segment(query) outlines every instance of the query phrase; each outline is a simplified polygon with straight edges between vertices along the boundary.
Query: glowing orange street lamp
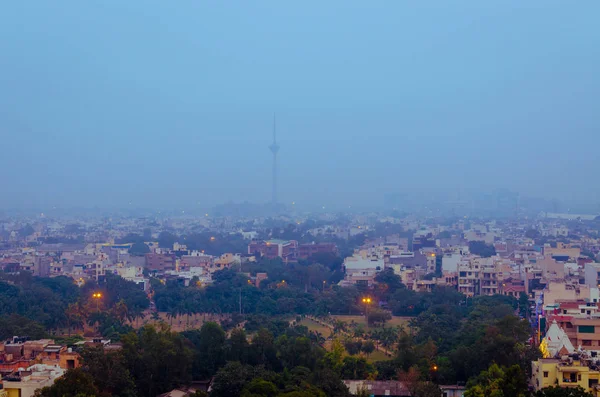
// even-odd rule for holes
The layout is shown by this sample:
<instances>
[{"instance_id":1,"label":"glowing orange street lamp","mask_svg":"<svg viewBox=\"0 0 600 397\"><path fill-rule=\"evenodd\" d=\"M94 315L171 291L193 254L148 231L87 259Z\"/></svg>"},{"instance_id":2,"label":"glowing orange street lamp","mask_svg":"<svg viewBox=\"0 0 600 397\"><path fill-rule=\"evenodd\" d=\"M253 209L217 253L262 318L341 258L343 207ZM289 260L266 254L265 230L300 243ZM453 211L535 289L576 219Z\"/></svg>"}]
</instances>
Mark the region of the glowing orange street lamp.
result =
<instances>
[{"instance_id":1,"label":"glowing orange street lamp","mask_svg":"<svg viewBox=\"0 0 600 397\"><path fill-rule=\"evenodd\" d=\"M369 305L371 304L372 300L370 297L363 297L362 300L363 304L365 304L365 313L367 328L369 327L368 312Z\"/></svg>"},{"instance_id":2,"label":"glowing orange street lamp","mask_svg":"<svg viewBox=\"0 0 600 397\"><path fill-rule=\"evenodd\" d=\"M93 292L92 298L96 300L97 304L97 311L99 311L99 302L102 297L102 293L98 292L94 293Z\"/></svg>"}]
</instances>

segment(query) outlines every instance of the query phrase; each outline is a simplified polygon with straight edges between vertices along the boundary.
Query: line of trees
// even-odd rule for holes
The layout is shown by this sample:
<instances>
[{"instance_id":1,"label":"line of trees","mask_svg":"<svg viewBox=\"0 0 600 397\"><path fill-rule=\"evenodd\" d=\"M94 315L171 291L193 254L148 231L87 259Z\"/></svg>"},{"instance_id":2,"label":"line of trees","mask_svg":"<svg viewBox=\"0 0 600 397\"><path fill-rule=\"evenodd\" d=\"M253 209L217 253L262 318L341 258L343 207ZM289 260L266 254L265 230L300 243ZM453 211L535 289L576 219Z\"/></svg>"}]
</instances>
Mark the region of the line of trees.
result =
<instances>
[{"instance_id":1,"label":"line of trees","mask_svg":"<svg viewBox=\"0 0 600 397\"><path fill-rule=\"evenodd\" d=\"M37 339L52 334L61 334L66 330L69 336L74 329L80 329L86 324L99 324L102 335L116 338L122 333L128 331L126 322L142 318L145 310L149 307L149 300L146 294L134 283L115 275L108 274L103 282L99 285L92 281L88 282L81 288L76 285L71 278L61 276L50 278L33 277L25 271L18 275L0 274L0 338L6 338L16 335L26 335ZM102 298L96 302L92 295L100 291Z\"/></svg>"},{"instance_id":2,"label":"line of trees","mask_svg":"<svg viewBox=\"0 0 600 397\"><path fill-rule=\"evenodd\" d=\"M338 348L328 353L316 343L306 328L301 326L289 327L278 335L265 328L261 328L250 337L243 328L236 328L228 336L218 324L209 321L198 330L175 333L164 323L157 326L146 325L136 332L132 331L121 337L123 350L115 352L105 352L100 348L85 348L81 353L84 365L81 369L69 370L66 375L52 386L39 390L36 397L55 397L68 395L132 397L139 396L154 396L187 384L193 379L214 379L211 397L241 396L254 397L297 397L320 396L345 397L350 395L341 380L343 376L352 375L360 377L368 373L370 367L366 360L354 357L342 357L342 350Z\"/></svg>"}]
</instances>

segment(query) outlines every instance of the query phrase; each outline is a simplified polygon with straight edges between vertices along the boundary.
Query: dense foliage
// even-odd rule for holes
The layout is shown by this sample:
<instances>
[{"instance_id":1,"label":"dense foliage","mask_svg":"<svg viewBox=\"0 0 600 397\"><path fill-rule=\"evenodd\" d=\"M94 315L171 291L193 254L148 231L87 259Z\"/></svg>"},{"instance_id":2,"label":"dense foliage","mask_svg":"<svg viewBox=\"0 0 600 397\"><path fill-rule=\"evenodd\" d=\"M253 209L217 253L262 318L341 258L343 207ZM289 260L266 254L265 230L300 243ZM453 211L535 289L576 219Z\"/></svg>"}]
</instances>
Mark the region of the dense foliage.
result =
<instances>
[{"instance_id":1,"label":"dense foliage","mask_svg":"<svg viewBox=\"0 0 600 397\"><path fill-rule=\"evenodd\" d=\"M0 338L6 338L15 335L26 335L32 337L41 337L47 332L54 332L58 330L81 328L85 323L99 321L107 336L129 331L123 325L124 320L140 317L149 306L149 301L145 293L135 283L127 281L117 276L108 274L100 285L90 281L80 288L70 278L61 276L50 278L33 277L25 271L18 275L0 274ZM103 294L100 301L95 302L92 296L96 292Z\"/></svg>"},{"instance_id":2,"label":"dense foliage","mask_svg":"<svg viewBox=\"0 0 600 397\"><path fill-rule=\"evenodd\" d=\"M69 370L61 381L38 392L37 397L48 397L73 395L130 397L139 396L155 396L187 383L193 379L209 379L214 376L212 396L289 396L320 396L345 397L350 395L341 381L343 375L353 374L362 375L361 368L369 365L362 359L355 365L342 358L340 351L329 353L311 341L306 327L291 327L278 337L263 327L249 339L243 329L235 329L228 337L218 324L207 322L198 330L181 334L172 332L166 324L157 327L145 326L122 337L123 351L105 353L101 348L86 348L81 352L84 363L83 369Z\"/></svg>"}]
</instances>

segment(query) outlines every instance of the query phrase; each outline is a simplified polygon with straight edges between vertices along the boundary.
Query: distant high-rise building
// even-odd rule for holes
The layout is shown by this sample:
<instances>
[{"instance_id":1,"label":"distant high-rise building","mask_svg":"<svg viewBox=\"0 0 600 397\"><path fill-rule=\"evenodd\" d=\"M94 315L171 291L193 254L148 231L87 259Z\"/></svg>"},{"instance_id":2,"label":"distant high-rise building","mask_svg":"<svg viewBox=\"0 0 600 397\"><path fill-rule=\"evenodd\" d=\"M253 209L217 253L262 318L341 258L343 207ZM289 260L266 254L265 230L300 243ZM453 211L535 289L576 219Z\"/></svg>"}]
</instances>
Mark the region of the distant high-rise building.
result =
<instances>
[{"instance_id":1,"label":"distant high-rise building","mask_svg":"<svg viewBox=\"0 0 600 397\"><path fill-rule=\"evenodd\" d=\"M269 148L273 155L272 174L272 204L277 204L277 155L280 147L276 141L276 119L274 114L273 125L273 143L269 147Z\"/></svg>"}]
</instances>

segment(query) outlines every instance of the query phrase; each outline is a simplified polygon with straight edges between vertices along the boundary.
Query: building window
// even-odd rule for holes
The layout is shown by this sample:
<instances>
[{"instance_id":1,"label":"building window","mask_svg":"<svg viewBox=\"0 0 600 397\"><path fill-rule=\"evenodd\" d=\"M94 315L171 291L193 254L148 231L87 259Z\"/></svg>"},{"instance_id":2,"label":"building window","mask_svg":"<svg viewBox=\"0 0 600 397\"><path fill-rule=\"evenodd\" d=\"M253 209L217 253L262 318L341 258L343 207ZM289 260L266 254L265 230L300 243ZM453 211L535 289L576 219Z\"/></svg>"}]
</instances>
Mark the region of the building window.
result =
<instances>
[{"instance_id":1,"label":"building window","mask_svg":"<svg viewBox=\"0 0 600 397\"><path fill-rule=\"evenodd\" d=\"M543 373L543 377L546 378L548 378L549 374L549 373L548 371L544 371Z\"/></svg>"},{"instance_id":2,"label":"building window","mask_svg":"<svg viewBox=\"0 0 600 397\"><path fill-rule=\"evenodd\" d=\"M578 332L581 333L595 333L595 326L585 325L581 325L579 326L578 327Z\"/></svg>"},{"instance_id":3,"label":"building window","mask_svg":"<svg viewBox=\"0 0 600 397\"><path fill-rule=\"evenodd\" d=\"M582 343L583 346L590 346L592 345L592 341L590 340L583 340Z\"/></svg>"}]
</instances>

